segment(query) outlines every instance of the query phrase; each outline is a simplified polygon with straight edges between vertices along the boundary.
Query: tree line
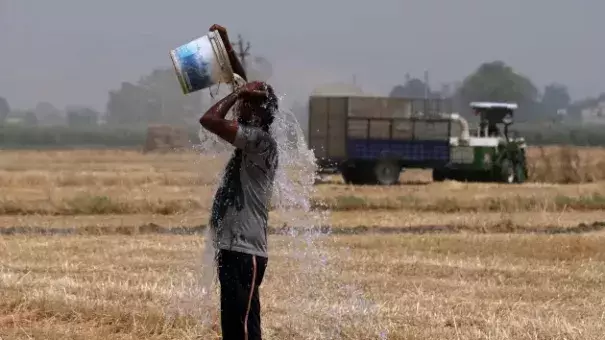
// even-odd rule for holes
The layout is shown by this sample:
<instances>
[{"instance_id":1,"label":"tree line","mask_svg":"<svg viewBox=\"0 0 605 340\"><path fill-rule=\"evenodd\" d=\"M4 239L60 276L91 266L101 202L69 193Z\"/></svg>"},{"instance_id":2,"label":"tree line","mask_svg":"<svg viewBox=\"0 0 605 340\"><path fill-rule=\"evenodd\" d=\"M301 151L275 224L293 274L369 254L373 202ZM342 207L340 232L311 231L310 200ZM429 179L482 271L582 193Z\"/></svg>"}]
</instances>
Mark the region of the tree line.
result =
<instances>
[{"instance_id":1,"label":"tree line","mask_svg":"<svg viewBox=\"0 0 605 340\"><path fill-rule=\"evenodd\" d=\"M402 97L423 98L428 94L428 98L443 98L450 99L454 110L466 115L470 114L469 103L475 101L497 101L514 102L519 105L515 121L522 122L554 122L576 124L582 123L582 112L587 109L598 108L598 104L605 101L605 92L597 98L586 98L573 101L566 85L559 83L552 83L547 85L541 90L526 76L515 71L512 67L501 61L494 61L481 64L475 71L460 82L454 84L442 85L439 90L434 90L421 79L408 77L403 84L395 86L390 93L390 97ZM596 112L597 117L600 112Z\"/></svg>"},{"instance_id":2,"label":"tree line","mask_svg":"<svg viewBox=\"0 0 605 340\"><path fill-rule=\"evenodd\" d=\"M190 125L213 101L207 90L184 96L172 69L157 69L133 82L124 82L116 89L109 92L107 105L104 114L88 107L72 106L61 111L49 103L41 102L32 110L11 110L8 100L0 96L0 143L7 145L48 144L60 146L66 143L76 143L80 137L82 144L98 144L115 133L112 143L122 140L125 146L144 141L144 129L150 124ZM451 100L454 110L472 118L468 104L472 101L510 101L518 103L520 107L516 115L517 127L526 137L530 143L560 143L584 145L605 145L605 137L598 136L597 130L582 126L582 110L598 107L600 102L605 102L605 93L597 98L586 98L573 101L565 85L558 83L550 84L540 89L527 77L517 72L510 66L501 61L483 63L472 73L456 84L442 86L438 90L430 88L424 81L409 76L399 85L394 86L389 95L393 97L423 98L427 95L431 98L446 98ZM250 65L251 78L263 80L270 76L271 66L264 58L257 58ZM305 106L297 103L293 109L302 126L306 129Z\"/></svg>"}]
</instances>

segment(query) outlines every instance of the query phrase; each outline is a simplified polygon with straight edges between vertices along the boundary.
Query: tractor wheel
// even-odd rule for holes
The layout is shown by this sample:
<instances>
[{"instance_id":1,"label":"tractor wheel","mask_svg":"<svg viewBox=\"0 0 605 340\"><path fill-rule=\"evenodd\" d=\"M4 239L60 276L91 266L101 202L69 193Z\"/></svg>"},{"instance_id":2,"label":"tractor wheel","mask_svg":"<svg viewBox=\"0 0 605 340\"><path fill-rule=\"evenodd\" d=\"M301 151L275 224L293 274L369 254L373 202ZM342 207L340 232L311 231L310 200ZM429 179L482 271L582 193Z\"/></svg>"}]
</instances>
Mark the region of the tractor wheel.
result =
<instances>
[{"instance_id":1,"label":"tractor wheel","mask_svg":"<svg viewBox=\"0 0 605 340\"><path fill-rule=\"evenodd\" d=\"M527 180L526 175L525 167L520 163L519 163L515 165L515 182L518 183L523 183Z\"/></svg>"},{"instance_id":2,"label":"tractor wheel","mask_svg":"<svg viewBox=\"0 0 605 340\"><path fill-rule=\"evenodd\" d=\"M397 162L388 160L381 160L374 165L373 172L374 178L376 183L382 185L393 185L398 183L401 172L401 168Z\"/></svg>"},{"instance_id":3,"label":"tractor wheel","mask_svg":"<svg viewBox=\"0 0 605 340\"><path fill-rule=\"evenodd\" d=\"M504 183L511 184L515 182L515 167L514 167L512 162L508 159L504 159L502 162L500 170L500 176L499 180Z\"/></svg>"},{"instance_id":4,"label":"tractor wheel","mask_svg":"<svg viewBox=\"0 0 605 340\"><path fill-rule=\"evenodd\" d=\"M484 182L486 177L484 172L472 170L469 170L465 171L460 171L457 176L457 181L463 182L470 183Z\"/></svg>"},{"instance_id":5,"label":"tractor wheel","mask_svg":"<svg viewBox=\"0 0 605 340\"><path fill-rule=\"evenodd\" d=\"M447 179L448 179L459 182L464 182L468 181L469 176L467 172L464 170L457 169L455 170L449 170L447 174Z\"/></svg>"}]
</instances>

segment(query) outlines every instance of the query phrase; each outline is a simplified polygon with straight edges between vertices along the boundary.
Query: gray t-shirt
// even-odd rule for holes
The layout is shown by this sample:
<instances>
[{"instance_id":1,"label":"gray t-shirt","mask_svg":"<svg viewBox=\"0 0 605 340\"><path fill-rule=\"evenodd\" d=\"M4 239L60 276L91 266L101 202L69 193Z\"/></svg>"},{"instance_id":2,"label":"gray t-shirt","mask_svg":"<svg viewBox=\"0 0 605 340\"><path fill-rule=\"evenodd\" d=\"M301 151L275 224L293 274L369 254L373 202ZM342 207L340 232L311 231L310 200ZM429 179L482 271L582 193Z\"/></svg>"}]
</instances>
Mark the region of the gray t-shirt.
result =
<instances>
[{"instance_id":1,"label":"gray t-shirt","mask_svg":"<svg viewBox=\"0 0 605 340\"><path fill-rule=\"evenodd\" d=\"M271 135L259 128L239 125L234 144L236 148L232 157L226 167L222 182L215 196L211 216L211 226L215 232L215 240L217 249L223 249L241 252L253 255L267 257L267 224L275 174L278 163L278 155L276 142Z\"/></svg>"}]
</instances>

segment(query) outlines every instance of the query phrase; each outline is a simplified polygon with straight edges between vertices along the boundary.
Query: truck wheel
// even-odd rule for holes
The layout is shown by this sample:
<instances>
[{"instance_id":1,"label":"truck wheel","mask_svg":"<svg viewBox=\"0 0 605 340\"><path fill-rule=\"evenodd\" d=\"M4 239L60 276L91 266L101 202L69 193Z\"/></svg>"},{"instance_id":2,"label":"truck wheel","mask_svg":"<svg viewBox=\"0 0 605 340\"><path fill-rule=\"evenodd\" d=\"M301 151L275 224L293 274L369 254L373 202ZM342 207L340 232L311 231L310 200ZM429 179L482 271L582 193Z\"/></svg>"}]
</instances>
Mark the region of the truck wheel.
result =
<instances>
[{"instance_id":1,"label":"truck wheel","mask_svg":"<svg viewBox=\"0 0 605 340\"><path fill-rule=\"evenodd\" d=\"M373 171L375 180L376 180L377 184L384 185L392 185L398 183L401 172L401 167L395 161L382 160L375 164Z\"/></svg>"},{"instance_id":2,"label":"truck wheel","mask_svg":"<svg viewBox=\"0 0 605 340\"><path fill-rule=\"evenodd\" d=\"M511 184L515 182L515 169L512 163L509 159L504 159L501 164L500 181L506 183Z\"/></svg>"},{"instance_id":3,"label":"truck wheel","mask_svg":"<svg viewBox=\"0 0 605 340\"><path fill-rule=\"evenodd\" d=\"M432 180L435 182L441 182L447 179L447 177L446 170L442 169L433 169L432 172Z\"/></svg>"},{"instance_id":4,"label":"truck wheel","mask_svg":"<svg viewBox=\"0 0 605 340\"><path fill-rule=\"evenodd\" d=\"M356 172L357 169L349 167L344 167L341 172L341 173L343 179L346 184L355 184L357 181L358 174Z\"/></svg>"},{"instance_id":5,"label":"truck wheel","mask_svg":"<svg viewBox=\"0 0 605 340\"><path fill-rule=\"evenodd\" d=\"M342 168L341 172L344 182L347 184L357 185L374 184L373 174L370 168L365 164L361 163L358 163L353 166L346 166Z\"/></svg>"}]
</instances>

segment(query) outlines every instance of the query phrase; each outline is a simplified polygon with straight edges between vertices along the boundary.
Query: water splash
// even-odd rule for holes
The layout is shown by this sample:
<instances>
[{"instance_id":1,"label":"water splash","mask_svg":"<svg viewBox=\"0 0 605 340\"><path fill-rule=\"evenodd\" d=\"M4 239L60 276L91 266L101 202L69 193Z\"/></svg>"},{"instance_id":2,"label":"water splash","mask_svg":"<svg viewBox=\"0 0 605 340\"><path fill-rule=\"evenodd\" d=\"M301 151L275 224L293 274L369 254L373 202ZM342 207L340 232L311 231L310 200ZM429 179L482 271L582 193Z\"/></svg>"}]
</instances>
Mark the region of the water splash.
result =
<instances>
[{"instance_id":1,"label":"water splash","mask_svg":"<svg viewBox=\"0 0 605 340\"><path fill-rule=\"evenodd\" d=\"M326 319L332 320L329 327L320 331L320 338L339 338L342 324L352 325L360 329L373 325L379 329L376 338L385 339L386 330L378 324L379 307L357 287L352 284L342 284L334 281L334 273L341 271L337 267L337 256L326 243L331 230L327 227L330 211L315 210L311 201L317 190L315 185L317 165L313 151L309 149L305 136L294 114L290 110L281 109L272 127L271 132L278 145L281 166L276 174L273 202L273 210L281 221L287 221L282 231L288 240L288 250L286 255L297 263L298 270L289 272L290 280L297 282L298 291L293 293L282 304L296 307L288 310L289 320L299 320L311 317L319 312ZM334 305L332 298L338 296L340 301ZM324 296L319 292L330 292L330 296ZM341 254L351 250L341 249ZM300 329L301 334L309 331Z\"/></svg>"},{"instance_id":2,"label":"water splash","mask_svg":"<svg viewBox=\"0 0 605 340\"><path fill-rule=\"evenodd\" d=\"M281 221L285 221L282 232L287 239L288 251L286 255L297 263L298 270L291 272L292 278L302 290L292 296L287 305L307 307L289 311L289 318L295 319L306 318L305 314L312 310L323 309L322 313L335 321L334 326L354 315L359 323L376 321L365 318L376 314L375 305L361 294L358 289L350 285L339 287L335 293L343 297L342 302L332 306L325 303L326 297L318 296L316 292L319 285L333 290L335 284L331 278L335 269L330 261L332 255L323 242L330 231L326 227L330 212L314 210L311 201L316 189L316 161L313 151L308 148L305 136L298 121L292 111L281 108L276 116L270 131L278 146L279 166L276 172L272 202L273 211ZM187 275L186 294L179 294L179 313L197 316L204 327L218 318L218 287L216 278L217 274L214 259L214 250L210 228L206 228L204 239L203 254L197 258L192 274ZM233 146L205 130L200 128L198 150L203 150L204 158L227 158L233 151ZM336 337L339 331L338 325L332 329L323 331L323 338ZM217 173L214 183L218 186L222 173ZM229 113L228 118L234 117Z\"/></svg>"}]
</instances>

